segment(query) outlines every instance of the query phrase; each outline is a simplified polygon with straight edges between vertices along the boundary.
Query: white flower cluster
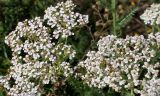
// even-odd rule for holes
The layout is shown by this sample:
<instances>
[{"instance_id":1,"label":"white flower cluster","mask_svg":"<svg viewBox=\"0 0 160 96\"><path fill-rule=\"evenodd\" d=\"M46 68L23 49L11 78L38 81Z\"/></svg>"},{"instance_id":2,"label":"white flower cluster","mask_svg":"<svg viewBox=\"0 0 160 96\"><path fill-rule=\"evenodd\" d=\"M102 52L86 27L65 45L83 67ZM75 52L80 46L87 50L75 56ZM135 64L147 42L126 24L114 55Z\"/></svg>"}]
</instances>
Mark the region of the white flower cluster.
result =
<instances>
[{"instance_id":1,"label":"white flower cluster","mask_svg":"<svg viewBox=\"0 0 160 96\"><path fill-rule=\"evenodd\" d=\"M63 70L65 72L64 75L67 76L71 73L73 73L72 69L70 67L69 63L64 61L68 58L72 60L75 55L75 51L73 50L72 49L70 45L60 44L56 44L53 42L51 42L51 38L49 33L49 29L43 26L42 25L42 20L38 17L34 18L36 19L30 20L26 20L23 22L19 23L15 31L11 32L6 38L6 43L11 47L13 52L12 54L13 56L11 61L13 65L13 66L10 67L10 74L7 75L5 79L1 79L5 86L3 86L9 90L9 95L14 96L33 96L31 95L23 95L26 94L37 94L38 88L41 84L49 84L49 82L54 83L57 81L59 75L63 74ZM9 85L8 86L5 84L10 84L9 82L11 78L15 81L12 87ZM31 80L33 79L39 82L39 84L35 84L35 83L36 82ZM36 96L38 95L33 95Z\"/></svg>"},{"instance_id":2,"label":"white flower cluster","mask_svg":"<svg viewBox=\"0 0 160 96\"><path fill-rule=\"evenodd\" d=\"M160 96L160 79L150 79L152 80L142 81L144 82L143 85L144 83L143 87L144 86L143 90L138 93L141 93L141 96Z\"/></svg>"},{"instance_id":3,"label":"white flower cluster","mask_svg":"<svg viewBox=\"0 0 160 96\"><path fill-rule=\"evenodd\" d=\"M144 80L148 80L155 79L158 77L158 72L159 72L158 68L160 67L160 63L156 57L158 52L159 52L160 47L159 36L160 38L160 33L156 33L155 36L153 33L149 34L148 39L146 39L142 36L136 36L132 37L127 35L126 39L118 38L116 36L110 35L104 37L98 41L98 51L92 51L88 52L87 57L85 60L80 62L77 67L76 70L80 70L80 72L76 75L81 77L89 86L94 87L103 88L107 86L112 87L115 91L119 91L123 89L130 90L134 90L135 92L139 92L136 90L142 90L140 87L142 84ZM158 96L156 95L151 95L154 96Z\"/></svg>"},{"instance_id":4,"label":"white flower cluster","mask_svg":"<svg viewBox=\"0 0 160 96\"><path fill-rule=\"evenodd\" d=\"M53 84L59 81L62 76L67 78L69 76L73 73L73 69L71 68L69 60L72 60L75 56L76 52L73 49L71 45L67 45L65 41L61 39L56 41L52 36L57 31L61 32L62 35L66 35L67 38L70 35L66 33L77 25L77 23L83 24L87 22L83 17L81 14L77 15L75 15L79 17L75 17L71 14L75 5L69 0L64 3L58 3L57 7L55 7L57 9L55 9L57 13L56 14L60 13L60 17L59 15L56 19L54 15L55 14L49 15L50 13L48 12L54 13L52 10L53 7L49 7L46 12L44 18L48 18L47 22L48 26L53 19L54 18L55 19L54 23L55 23L54 27L57 26L57 27L53 29L53 23L51 23L52 28L44 26L45 24L45 20L40 18L41 17L37 17L31 20L26 20L22 22L19 22L15 30L10 33L5 39L5 43L11 47L12 53L13 58L12 56L11 63L14 65L9 68L9 74L5 76L1 76L0 81L0 83L4 85L4 88L6 88L8 92L8 95L13 96L40 96L43 91L43 85L47 84L51 84L55 85ZM61 18L64 16L68 16L70 17L63 18L61 22ZM58 24L63 23L63 27ZM53 33L50 31L54 30ZM60 11L65 11L64 13ZM61 10L58 9L60 8ZM58 36L59 37L60 33Z\"/></svg>"},{"instance_id":5,"label":"white flower cluster","mask_svg":"<svg viewBox=\"0 0 160 96\"><path fill-rule=\"evenodd\" d=\"M160 23L160 4L152 4L151 7L147 8L145 11L140 17L145 23L146 24L155 25L155 24L159 25Z\"/></svg>"},{"instance_id":6,"label":"white flower cluster","mask_svg":"<svg viewBox=\"0 0 160 96\"><path fill-rule=\"evenodd\" d=\"M53 33L53 37L57 39L57 38L62 37L64 38L74 34L71 29L76 26L88 23L88 15L81 15L83 14L73 12L73 11L75 7L75 5L71 2L73 1L69 0L64 3L65 2L58 3L57 6L53 7L54 6L48 7L45 11L44 19L47 20L47 24L51 26L51 28L55 29L54 30Z\"/></svg>"}]
</instances>

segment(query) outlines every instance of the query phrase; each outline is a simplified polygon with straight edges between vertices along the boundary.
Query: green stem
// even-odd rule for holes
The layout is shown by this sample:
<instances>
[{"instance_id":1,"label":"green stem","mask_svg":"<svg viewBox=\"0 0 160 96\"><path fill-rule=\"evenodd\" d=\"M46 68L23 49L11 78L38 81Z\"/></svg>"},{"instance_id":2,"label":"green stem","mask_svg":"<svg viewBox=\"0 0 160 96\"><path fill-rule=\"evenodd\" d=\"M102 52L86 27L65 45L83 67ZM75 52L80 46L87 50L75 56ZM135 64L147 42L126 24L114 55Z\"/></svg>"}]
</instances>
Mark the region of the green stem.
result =
<instances>
[{"instance_id":1,"label":"green stem","mask_svg":"<svg viewBox=\"0 0 160 96\"><path fill-rule=\"evenodd\" d=\"M113 23L112 27L113 25L113 31L112 29L113 33L111 34L116 35L117 35L116 30L116 0L112 0L112 6L111 4L112 8L112 13Z\"/></svg>"},{"instance_id":2,"label":"green stem","mask_svg":"<svg viewBox=\"0 0 160 96\"><path fill-rule=\"evenodd\" d=\"M156 24L156 28L159 33L160 31L160 27L157 25Z\"/></svg>"},{"instance_id":3,"label":"green stem","mask_svg":"<svg viewBox=\"0 0 160 96\"><path fill-rule=\"evenodd\" d=\"M65 37L65 44L67 44L68 37Z\"/></svg>"},{"instance_id":4,"label":"green stem","mask_svg":"<svg viewBox=\"0 0 160 96\"><path fill-rule=\"evenodd\" d=\"M131 96L135 96L134 93L133 88L131 91Z\"/></svg>"},{"instance_id":5,"label":"green stem","mask_svg":"<svg viewBox=\"0 0 160 96\"><path fill-rule=\"evenodd\" d=\"M8 59L8 56L6 50L5 45L3 45L4 55L5 58Z\"/></svg>"}]
</instances>

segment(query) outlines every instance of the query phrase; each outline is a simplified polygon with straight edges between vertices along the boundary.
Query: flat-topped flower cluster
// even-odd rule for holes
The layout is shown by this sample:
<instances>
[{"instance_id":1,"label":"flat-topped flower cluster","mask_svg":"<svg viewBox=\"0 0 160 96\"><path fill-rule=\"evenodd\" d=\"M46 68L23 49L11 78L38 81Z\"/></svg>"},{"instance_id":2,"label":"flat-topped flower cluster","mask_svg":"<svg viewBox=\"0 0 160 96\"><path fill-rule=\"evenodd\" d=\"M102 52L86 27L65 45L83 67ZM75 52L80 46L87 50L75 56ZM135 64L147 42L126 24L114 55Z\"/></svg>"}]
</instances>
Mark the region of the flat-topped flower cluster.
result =
<instances>
[{"instance_id":1,"label":"flat-topped flower cluster","mask_svg":"<svg viewBox=\"0 0 160 96\"><path fill-rule=\"evenodd\" d=\"M144 20L145 25L146 24L153 25L159 25L160 23L160 4L153 4L148 8L146 9L144 13L139 17L143 20Z\"/></svg>"},{"instance_id":2,"label":"flat-topped flower cluster","mask_svg":"<svg viewBox=\"0 0 160 96\"><path fill-rule=\"evenodd\" d=\"M45 12L44 18L37 17L31 20L26 20L22 22L19 22L15 30L10 33L6 38L5 41L6 44L9 45L12 51L12 57L11 61L12 65L9 70L9 74L5 76L1 76L0 83L4 85L4 88L6 88L8 92L7 94L13 96L40 96L41 93L43 93L43 85L48 84L53 84L57 82L61 78L70 76L73 72L73 69L71 68L69 60L72 60L75 56L76 52L75 51L72 47L72 45L68 45L66 42L67 38L71 35L74 35L74 32L71 31L74 27L82 25L87 23L88 21L87 15L82 15L79 13L74 13L73 10L75 7L71 0L67 0L69 1L59 3L54 7L49 7ZM47 22L47 24L44 23Z\"/></svg>"},{"instance_id":3,"label":"flat-topped flower cluster","mask_svg":"<svg viewBox=\"0 0 160 96\"><path fill-rule=\"evenodd\" d=\"M152 34L149 34L147 39L144 38L144 36L127 36L126 39L118 38L116 36L110 35L104 37L98 41L98 51L89 51L85 60L80 62L75 70L79 70L83 72L77 73L77 76L80 76L89 86L94 87L103 88L107 86L108 86L115 90L116 91L128 90L132 90L133 92L141 94L143 96L159 96L154 94L159 94L160 90L160 85L158 84L159 80L158 77L160 65L159 59L157 55L160 51L160 33L155 33L157 34L150 33ZM157 85L155 86L152 85Z\"/></svg>"},{"instance_id":4,"label":"flat-topped flower cluster","mask_svg":"<svg viewBox=\"0 0 160 96\"><path fill-rule=\"evenodd\" d=\"M47 24L51 26L51 28L55 29L54 30L53 33L53 37L57 39L57 38L62 37L64 38L70 36L70 35L74 35L74 32L71 31L71 29L77 26L78 26L88 23L88 15L81 15L80 13L76 13L73 11L75 6L72 2L71 0L68 1L64 3L65 2L63 2L56 4L58 5L54 7L52 6L48 7L45 11L44 19L47 20Z\"/></svg>"}]
</instances>

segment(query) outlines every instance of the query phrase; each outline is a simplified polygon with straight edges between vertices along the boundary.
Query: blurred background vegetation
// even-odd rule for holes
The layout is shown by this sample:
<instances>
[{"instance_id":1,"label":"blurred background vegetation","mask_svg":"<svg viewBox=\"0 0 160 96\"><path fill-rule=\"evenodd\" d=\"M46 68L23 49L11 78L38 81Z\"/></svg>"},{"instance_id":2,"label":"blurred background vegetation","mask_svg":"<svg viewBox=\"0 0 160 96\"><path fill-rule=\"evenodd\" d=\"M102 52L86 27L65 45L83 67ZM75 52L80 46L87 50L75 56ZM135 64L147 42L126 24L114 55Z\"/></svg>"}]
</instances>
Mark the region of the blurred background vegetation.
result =
<instances>
[{"instance_id":1,"label":"blurred background vegetation","mask_svg":"<svg viewBox=\"0 0 160 96\"><path fill-rule=\"evenodd\" d=\"M44 14L44 10L51 5L55 5L56 3L62 1L66 1L64 0L0 0L0 75L5 75L7 72L7 70L11 64L10 62L11 56L11 51L9 47L4 43L5 36L9 34L10 32L14 30L18 22L27 19L31 19L37 16L43 16ZM80 58L83 58L84 53L87 52L88 48L94 48L95 43L93 42L96 42L100 36L103 36L109 34L112 30L112 19L110 7L111 3L111 0L73 0L75 4L79 5L78 6L76 10L84 14L89 14L90 23L88 24L86 28L80 30L79 34L76 35L77 39L73 41L72 39L69 41L73 43L78 53L77 58L77 63ZM143 23L139 18L139 17L142 13L150 4L155 3L160 3L160 0L116 0L116 14L117 22L115 23L119 24L116 31L123 37L127 35L137 35L141 34L145 35L145 32L150 32L152 31L150 27L149 26L145 27ZM60 88L57 94L62 94L66 96L118 96L117 93L112 94L112 91L108 92L105 91L106 89L103 91L98 91L100 90L94 88L90 88L84 85L85 86L79 86L83 84L82 83L77 81L72 78L72 82L68 82L68 86L63 86L63 89ZM3 96L4 91L3 90L0 92L0 96ZM126 22L121 22L124 21ZM52 95L47 95L50 96Z\"/></svg>"}]
</instances>

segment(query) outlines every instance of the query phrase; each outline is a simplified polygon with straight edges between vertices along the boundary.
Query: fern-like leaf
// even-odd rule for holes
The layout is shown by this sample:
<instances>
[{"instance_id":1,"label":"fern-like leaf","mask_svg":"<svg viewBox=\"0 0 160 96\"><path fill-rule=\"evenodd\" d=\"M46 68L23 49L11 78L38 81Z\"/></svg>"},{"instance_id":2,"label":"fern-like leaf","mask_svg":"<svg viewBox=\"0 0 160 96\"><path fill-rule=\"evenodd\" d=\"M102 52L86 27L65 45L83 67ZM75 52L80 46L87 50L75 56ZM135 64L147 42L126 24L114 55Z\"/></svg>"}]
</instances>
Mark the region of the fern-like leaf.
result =
<instances>
[{"instance_id":1,"label":"fern-like leaf","mask_svg":"<svg viewBox=\"0 0 160 96\"><path fill-rule=\"evenodd\" d=\"M117 29L123 28L129 21L131 21L134 15L137 11L139 8L137 7L133 9L128 15L124 16L124 18L120 19L118 22L116 28L117 26Z\"/></svg>"},{"instance_id":2,"label":"fern-like leaf","mask_svg":"<svg viewBox=\"0 0 160 96\"><path fill-rule=\"evenodd\" d=\"M107 7L107 1L105 0L99 0L101 5L103 8Z\"/></svg>"}]
</instances>

